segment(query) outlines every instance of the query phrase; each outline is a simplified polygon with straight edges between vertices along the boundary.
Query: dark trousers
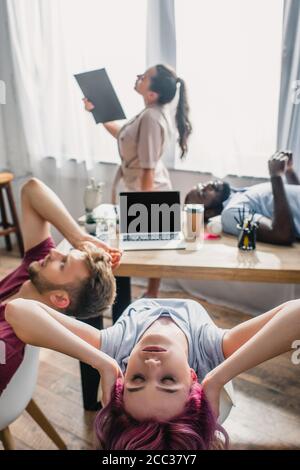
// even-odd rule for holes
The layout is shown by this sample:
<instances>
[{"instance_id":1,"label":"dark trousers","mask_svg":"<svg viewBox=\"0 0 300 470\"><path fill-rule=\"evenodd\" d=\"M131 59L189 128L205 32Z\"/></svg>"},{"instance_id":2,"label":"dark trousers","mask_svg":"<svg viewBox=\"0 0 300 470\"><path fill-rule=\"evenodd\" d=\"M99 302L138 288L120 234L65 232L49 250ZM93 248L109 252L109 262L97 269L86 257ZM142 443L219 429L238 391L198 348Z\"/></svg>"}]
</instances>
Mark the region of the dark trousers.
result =
<instances>
[{"instance_id":1,"label":"dark trousers","mask_svg":"<svg viewBox=\"0 0 300 470\"><path fill-rule=\"evenodd\" d=\"M90 365L80 362L81 379L83 399L84 409L88 411L93 411L101 408L101 404L97 400L97 394L99 385L100 377L99 373L93 368ZM131 302L131 280L127 277L116 277L117 294L115 303L112 309L112 316L113 322L114 324ZM101 317L83 320L86 323L100 330L103 329L103 318Z\"/></svg>"}]
</instances>

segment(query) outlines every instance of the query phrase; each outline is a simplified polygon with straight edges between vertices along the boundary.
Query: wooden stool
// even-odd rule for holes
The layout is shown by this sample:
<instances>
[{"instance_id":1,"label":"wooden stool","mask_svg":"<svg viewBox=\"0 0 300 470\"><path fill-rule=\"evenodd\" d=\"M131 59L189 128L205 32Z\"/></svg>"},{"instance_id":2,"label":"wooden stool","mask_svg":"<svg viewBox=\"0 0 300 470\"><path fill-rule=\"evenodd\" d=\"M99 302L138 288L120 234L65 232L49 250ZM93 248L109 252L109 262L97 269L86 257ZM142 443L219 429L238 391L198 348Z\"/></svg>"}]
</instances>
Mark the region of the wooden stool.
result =
<instances>
[{"instance_id":1,"label":"wooden stool","mask_svg":"<svg viewBox=\"0 0 300 470\"><path fill-rule=\"evenodd\" d=\"M0 206L1 220L0 227L4 228L0 231L0 236L5 236L5 242L7 250L10 251L12 250L12 245L10 237L10 233L15 233L17 238L18 245L21 257L25 256L24 255L24 248L22 236L12 191L11 183L14 179L14 175L10 173L0 173ZM8 222L7 214L4 196L5 192L10 212L10 216L12 220L12 224Z\"/></svg>"}]
</instances>

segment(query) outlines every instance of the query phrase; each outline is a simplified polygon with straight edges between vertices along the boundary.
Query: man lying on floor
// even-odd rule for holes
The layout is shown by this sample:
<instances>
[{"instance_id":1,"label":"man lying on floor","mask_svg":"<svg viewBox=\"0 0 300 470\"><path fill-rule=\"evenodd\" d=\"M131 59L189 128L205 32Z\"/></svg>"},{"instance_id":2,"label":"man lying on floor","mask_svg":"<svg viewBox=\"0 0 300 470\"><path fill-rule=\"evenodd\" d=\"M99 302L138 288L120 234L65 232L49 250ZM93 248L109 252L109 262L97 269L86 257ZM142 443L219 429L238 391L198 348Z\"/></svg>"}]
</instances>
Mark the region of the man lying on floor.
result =
<instances>
[{"instance_id":1,"label":"man lying on floor","mask_svg":"<svg viewBox=\"0 0 300 470\"><path fill-rule=\"evenodd\" d=\"M24 341L17 336L11 326L5 319L5 312L8 302L18 298L35 300L66 314L74 316L81 319L95 317L101 315L105 309L113 304L115 296L115 282L112 269L118 266L121 255L119 251L111 248L83 231L73 219L57 196L45 185L37 179L31 179L23 186L21 199L22 205L22 231L25 250L25 256L19 267L0 282L0 341L4 344L5 356L5 364L0 363L0 395L5 388L23 360L24 352ZM50 235L50 224L57 228L74 248L67 256L55 249L55 244Z\"/></svg>"},{"instance_id":2,"label":"man lying on floor","mask_svg":"<svg viewBox=\"0 0 300 470\"><path fill-rule=\"evenodd\" d=\"M226 182L218 180L204 184L200 184L189 192L186 198L186 203L194 203L205 204L205 220L221 214L223 231L237 236L239 232L236 219L239 215L239 211L245 209L246 215L254 213L253 221L258 223L257 238L260 241L274 244L291 245L296 239L300 239L300 184L299 179L294 170L291 152L278 152L271 157L268 163L271 182L254 185L248 188L240 189L234 189Z\"/></svg>"}]
</instances>

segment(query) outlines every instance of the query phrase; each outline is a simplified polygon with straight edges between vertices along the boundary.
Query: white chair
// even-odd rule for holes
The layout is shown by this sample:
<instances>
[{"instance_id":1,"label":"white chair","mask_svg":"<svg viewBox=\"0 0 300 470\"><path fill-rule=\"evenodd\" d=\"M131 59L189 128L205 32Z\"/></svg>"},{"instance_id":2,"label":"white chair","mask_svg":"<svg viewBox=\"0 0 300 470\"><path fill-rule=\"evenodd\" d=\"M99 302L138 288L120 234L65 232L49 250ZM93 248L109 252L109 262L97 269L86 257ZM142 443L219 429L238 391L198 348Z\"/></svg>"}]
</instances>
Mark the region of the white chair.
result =
<instances>
[{"instance_id":1,"label":"white chair","mask_svg":"<svg viewBox=\"0 0 300 470\"><path fill-rule=\"evenodd\" d=\"M66 445L32 398L37 380L39 360L39 348L27 345L26 344L24 358L20 366L0 398L0 439L3 443L5 450L13 450L15 447L13 439L8 426L11 424L26 410L30 415L48 436L56 445L61 450L66 449Z\"/></svg>"},{"instance_id":2,"label":"white chair","mask_svg":"<svg viewBox=\"0 0 300 470\"><path fill-rule=\"evenodd\" d=\"M220 398L220 405L218 422L220 425L224 425L223 424L229 415L233 406L235 406L235 395L233 385L231 381L230 381L222 388Z\"/></svg>"}]
</instances>

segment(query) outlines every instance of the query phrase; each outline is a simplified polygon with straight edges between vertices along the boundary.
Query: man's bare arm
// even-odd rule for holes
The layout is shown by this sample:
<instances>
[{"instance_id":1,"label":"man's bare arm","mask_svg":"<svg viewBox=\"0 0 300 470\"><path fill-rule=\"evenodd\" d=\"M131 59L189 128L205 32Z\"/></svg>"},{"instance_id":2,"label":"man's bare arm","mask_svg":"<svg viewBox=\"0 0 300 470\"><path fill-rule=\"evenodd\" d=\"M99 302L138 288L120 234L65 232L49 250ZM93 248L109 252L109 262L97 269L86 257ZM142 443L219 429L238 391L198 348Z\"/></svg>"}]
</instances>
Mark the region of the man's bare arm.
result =
<instances>
[{"instance_id":1,"label":"man's bare arm","mask_svg":"<svg viewBox=\"0 0 300 470\"><path fill-rule=\"evenodd\" d=\"M43 215L42 217L32 206L29 196L30 188L34 185L33 178L23 185L21 192L21 209L22 213L21 218L21 227L24 244L25 251L27 251L38 244L46 239L50 236L50 225Z\"/></svg>"},{"instance_id":2,"label":"man's bare arm","mask_svg":"<svg viewBox=\"0 0 300 470\"><path fill-rule=\"evenodd\" d=\"M300 185L300 181L297 174L295 173L294 169L289 169L291 170L287 170L285 174L286 176L286 180L288 184L293 185Z\"/></svg>"},{"instance_id":3,"label":"man's bare arm","mask_svg":"<svg viewBox=\"0 0 300 470\"><path fill-rule=\"evenodd\" d=\"M50 227L49 223L55 226L70 243L75 247L84 239L84 233L72 217L59 198L52 190L39 180L35 178L31 178L23 187L21 192L22 204L22 228L25 250L26 251L38 244L50 236Z\"/></svg>"},{"instance_id":4,"label":"man's bare arm","mask_svg":"<svg viewBox=\"0 0 300 470\"><path fill-rule=\"evenodd\" d=\"M294 169L293 162L293 156L292 152L288 152L287 154L288 158L286 168L285 174L287 183L291 185L300 185L300 181L299 178Z\"/></svg>"},{"instance_id":5,"label":"man's bare arm","mask_svg":"<svg viewBox=\"0 0 300 470\"><path fill-rule=\"evenodd\" d=\"M50 223L71 243L69 244L78 249L82 249L86 243L90 242L98 248L103 249L109 254L112 268L116 269L120 263L122 253L117 248L112 248L103 242L92 236L84 232L72 217L62 202L53 191L38 179L32 178L22 187L22 228L25 250L26 251L43 241L50 236Z\"/></svg>"},{"instance_id":6,"label":"man's bare arm","mask_svg":"<svg viewBox=\"0 0 300 470\"><path fill-rule=\"evenodd\" d=\"M273 218L271 219L264 217L260 219L257 235L258 240L269 243L285 245L291 245L295 240L295 232L294 223L290 207L287 198L282 177L284 173L287 159L279 156L271 158L269 162L269 168L274 201Z\"/></svg>"}]
</instances>

